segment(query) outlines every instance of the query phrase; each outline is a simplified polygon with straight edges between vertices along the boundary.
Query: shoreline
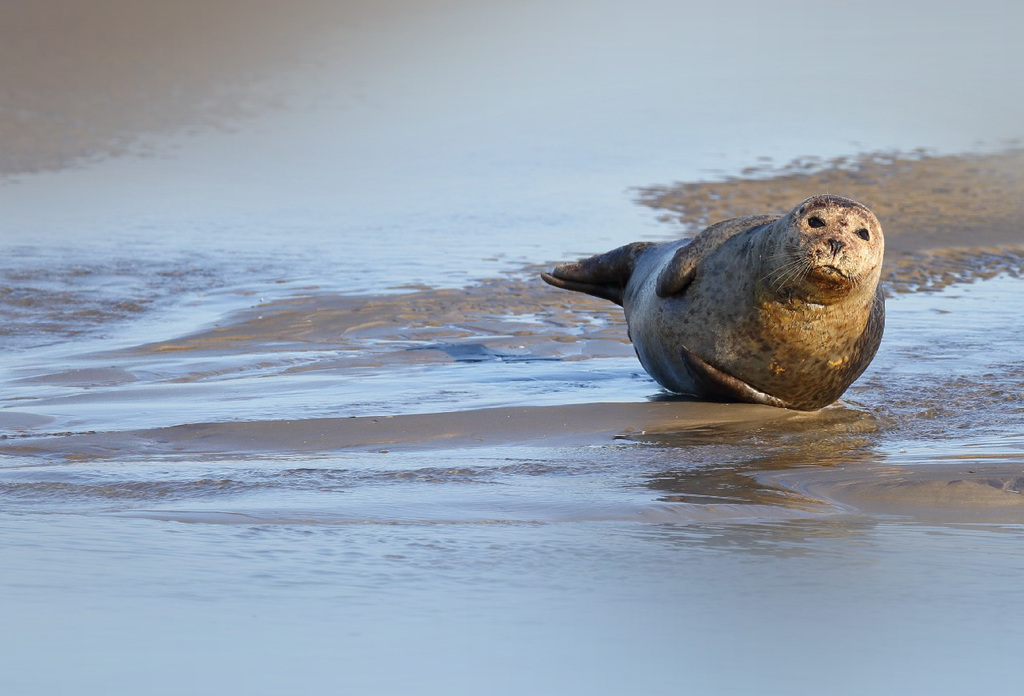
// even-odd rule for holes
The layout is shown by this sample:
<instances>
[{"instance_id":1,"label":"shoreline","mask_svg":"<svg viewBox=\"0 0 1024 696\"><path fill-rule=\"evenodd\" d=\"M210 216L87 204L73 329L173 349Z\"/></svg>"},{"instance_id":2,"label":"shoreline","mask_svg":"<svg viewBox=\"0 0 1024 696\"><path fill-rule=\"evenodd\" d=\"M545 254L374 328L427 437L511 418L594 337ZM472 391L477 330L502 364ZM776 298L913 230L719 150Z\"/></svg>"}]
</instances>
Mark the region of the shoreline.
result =
<instances>
[{"instance_id":1,"label":"shoreline","mask_svg":"<svg viewBox=\"0 0 1024 696\"><path fill-rule=\"evenodd\" d=\"M734 216L785 210L811 194L826 191L868 202L881 221L887 240L882 282L888 292L930 291L1003 274L1018 276L1024 266L1024 148L987 155L924 156L914 159L885 159L876 154L839 159L809 173L789 164L770 178L683 183L642 189L641 204L664 211L663 220L681 227L677 234L636 236L651 241L666 241L696 233L707 224ZM123 351L118 354L193 351L213 354L251 349L254 341L272 352L292 348L348 348L351 342L404 341L410 344L467 340L482 334L502 347L574 342L585 334L590 357L630 355L614 343L626 344L619 307L587 296L550 290L537 276L557 261L535 263L503 276L477 281L461 289L433 288L373 295L348 295L326 292L294 293L226 315L210 327ZM529 322L516 321L521 316L537 317ZM584 253L608 251L596 248Z\"/></svg>"},{"instance_id":2,"label":"shoreline","mask_svg":"<svg viewBox=\"0 0 1024 696\"><path fill-rule=\"evenodd\" d=\"M692 182L638 188L638 203L663 212L661 220L678 224L694 233L717 220L771 211L784 212L809 195L824 192L845 196L867 204L880 220L887 239L882 281L891 291L931 290L1004 272L1019 272L1024 263L1024 149L1014 147L993 153L919 156L867 153L822 162L814 159L800 159L776 169L752 170L750 174L764 173L764 177Z\"/></svg>"},{"instance_id":3,"label":"shoreline","mask_svg":"<svg viewBox=\"0 0 1024 696\"><path fill-rule=\"evenodd\" d=\"M935 396L908 394L896 409L868 398L866 406L840 404L809 415L761 406L658 399L653 383L647 400L467 408L456 398L449 409L431 413L363 412L356 416L222 420L100 432L75 432L71 421L13 409L0 412L0 426L10 434L0 441L0 454L18 461L172 458L199 459L259 455L328 455L345 452L379 454L395 451L433 453L482 447L527 446L555 451L629 443L674 448L709 437L730 448L730 480L719 483L731 496L751 485L739 506L791 505L810 499L866 514L938 518L943 508L957 519L1020 520L1024 506L1013 458L978 464L972 472L942 464L901 468L900 458L885 454L886 432L913 426ZM84 354L78 369L24 377L19 382L34 388L83 389L80 399L98 398L103 409L103 387L142 381L157 385L239 376L247 369L237 356L260 355L260 366L281 377L383 373L396 384L425 367L456 363L553 361L554 365L632 356L620 307L590 297L551 290L538 279L539 265L459 289L425 289L405 293L351 296L316 291L261 302L192 332L132 347ZM929 190L914 197L898 185L882 186L875 177L884 163L866 156L860 169L841 162L815 173L792 172L769 178L683 184L661 189L658 198L646 201L689 229L703 216L728 216L788 207L806 195L823 189L856 197L865 185L878 188L875 204L887 235L886 287L891 292L933 291L1002 273L1019 277L1024 255L1018 206L1024 208L1024 176L1008 177L1002 188L977 193L996 172L1024 171L1024 149L990 156L927 157L898 164L913 186L928 182ZM997 390L1012 390L1016 372L1007 368L1003 382L983 379L951 383L954 389L970 389L978 403L1006 398ZM691 486L718 486L713 477L670 490L669 500L686 504ZM940 182L965 177L959 195L937 192ZM879 390L883 378L865 376L861 388ZM460 374L463 379L489 379L486 371ZM703 477L707 463L695 462L692 471ZM767 494L757 487L761 481L773 481ZM894 486L892 470L908 478ZM859 405L865 391L849 393ZM751 444L765 432L768 444ZM122 367L112 378L112 363Z\"/></svg>"},{"instance_id":4,"label":"shoreline","mask_svg":"<svg viewBox=\"0 0 1024 696\"><path fill-rule=\"evenodd\" d=\"M539 446L583 446L607 444L637 436L719 425L756 425L808 417L803 413L749 404L713 403L679 399L662 401L570 404L561 406L501 407L432 413L279 420L208 422L135 430L10 436L0 441L0 454L15 456L45 456L60 452L59 456L79 459L137 455L141 456L294 453L371 452L385 455L392 450L425 451L506 445ZM0 425L28 418L30 414L0 413Z\"/></svg>"}]
</instances>

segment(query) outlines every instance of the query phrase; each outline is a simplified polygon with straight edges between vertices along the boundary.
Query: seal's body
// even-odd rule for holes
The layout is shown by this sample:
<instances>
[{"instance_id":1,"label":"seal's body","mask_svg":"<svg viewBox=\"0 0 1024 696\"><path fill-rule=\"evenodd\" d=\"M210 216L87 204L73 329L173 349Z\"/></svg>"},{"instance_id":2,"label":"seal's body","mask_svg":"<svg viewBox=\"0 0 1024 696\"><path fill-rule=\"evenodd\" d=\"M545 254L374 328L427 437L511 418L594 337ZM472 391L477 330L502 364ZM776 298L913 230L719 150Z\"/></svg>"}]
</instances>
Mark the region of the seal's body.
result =
<instances>
[{"instance_id":1,"label":"seal's body","mask_svg":"<svg viewBox=\"0 0 1024 696\"><path fill-rule=\"evenodd\" d=\"M865 206L848 199L828 195L809 198L784 216L759 216L731 219L709 227L690 242L636 243L576 263L564 264L542 278L552 285L609 299L624 306L630 336L642 365L658 382L671 391L717 400L753 402L803 410L815 410L835 401L867 367L880 344L884 323L884 300L878 285L885 242L879 222Z\"/></svg>"}]
</instances>

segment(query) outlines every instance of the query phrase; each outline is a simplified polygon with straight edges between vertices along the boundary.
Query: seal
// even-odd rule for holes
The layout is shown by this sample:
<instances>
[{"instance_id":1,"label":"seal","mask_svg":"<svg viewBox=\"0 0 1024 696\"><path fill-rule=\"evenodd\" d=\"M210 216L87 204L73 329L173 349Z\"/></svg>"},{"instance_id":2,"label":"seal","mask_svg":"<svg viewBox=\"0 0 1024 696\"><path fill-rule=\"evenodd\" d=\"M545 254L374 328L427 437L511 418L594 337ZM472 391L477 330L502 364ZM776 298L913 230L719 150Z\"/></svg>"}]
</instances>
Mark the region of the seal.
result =
<instances>
[{"instance_id":1,"label":"seal","mask_svg":"<svg viewBox=\"0 0 1024 696\"><path fill-rule=\"evenodd\" d=\"M541 276L548 284L610 300L624 307L630 340L644 369L667 390L710 400L750 402L801 410L817 410L837 400L868 366L879 347L884 327L884 299L879 284L885 241L880 223L869 209L856 201L828 194L810 197L785 215L763 215L730 219L710 226L691 240L662 243L636 242L578 262L561 265Z\"/></svg>"}]
</instances>

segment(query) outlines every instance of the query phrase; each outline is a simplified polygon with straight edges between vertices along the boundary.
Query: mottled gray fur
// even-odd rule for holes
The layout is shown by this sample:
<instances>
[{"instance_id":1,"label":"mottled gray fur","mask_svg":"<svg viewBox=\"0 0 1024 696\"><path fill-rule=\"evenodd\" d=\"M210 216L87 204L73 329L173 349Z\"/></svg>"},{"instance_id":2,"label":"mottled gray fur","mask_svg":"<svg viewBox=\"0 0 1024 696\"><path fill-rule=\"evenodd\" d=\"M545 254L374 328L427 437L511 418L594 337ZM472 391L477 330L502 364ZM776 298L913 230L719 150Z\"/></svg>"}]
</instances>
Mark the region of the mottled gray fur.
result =
<instances>
[{"instance_id":1,"label":"mottled gray fur","mask_svg":"<svg viewBox=\"0 0 1024 696\"><path fill-rule=\"evenodd\" d=\"M607 298L624 306L630 336L642 365L658 382L671 391L717 400L744 401L804 410L816 410L835 401L866 368L878 349L884 326L884 300L878 285L885 242L879 221L864 205L838 196L824 195L809 198L784 216L757 216L725 220L706 229L690 242L636 243L575 263L561 265L542 278L551 285Z\"/></svg>"}]
</instances>

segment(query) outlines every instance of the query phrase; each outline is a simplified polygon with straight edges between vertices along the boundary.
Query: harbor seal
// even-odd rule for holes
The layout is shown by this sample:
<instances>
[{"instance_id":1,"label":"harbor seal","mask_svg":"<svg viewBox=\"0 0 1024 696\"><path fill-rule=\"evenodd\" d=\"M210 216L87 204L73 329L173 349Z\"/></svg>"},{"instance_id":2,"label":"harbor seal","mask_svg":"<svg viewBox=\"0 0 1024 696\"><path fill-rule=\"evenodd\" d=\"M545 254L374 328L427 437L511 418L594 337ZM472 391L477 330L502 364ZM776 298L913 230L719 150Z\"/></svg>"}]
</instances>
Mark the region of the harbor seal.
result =
<instances>
[{"instance_id":1,"label":"harbor seal","mask_svg":"<svg viewBox=\"0 0 1024 696\"><path fill-rule=\"evenodd\" d=\"M725 220L703 230L693 240L662 243L637 242L575 263L564 264L541 276L548 284L610 300L624 307L630 340L644 369L667 390L712 400L750 402L801 410L816 410L836 401L865 370L879 348L884 326L884 297L878 285L885 243L880 223L867 207L850 199L823 194L805 200L785 215L763 215Z\"/></svg>"}]
</instances>

